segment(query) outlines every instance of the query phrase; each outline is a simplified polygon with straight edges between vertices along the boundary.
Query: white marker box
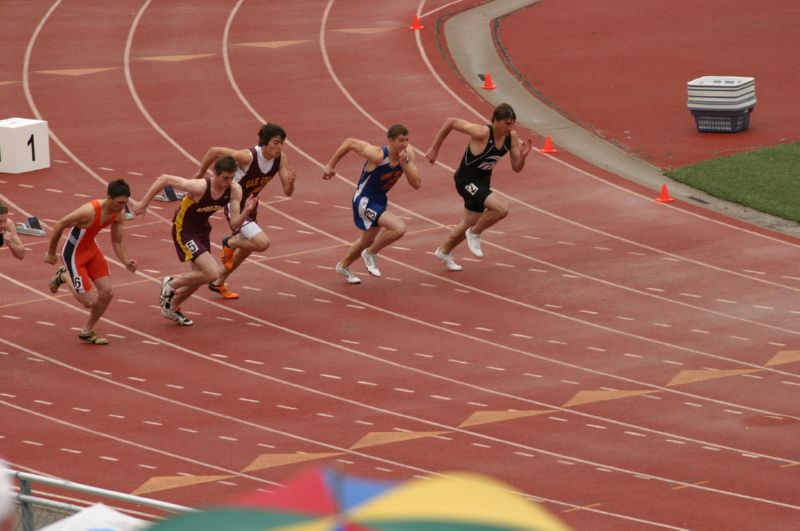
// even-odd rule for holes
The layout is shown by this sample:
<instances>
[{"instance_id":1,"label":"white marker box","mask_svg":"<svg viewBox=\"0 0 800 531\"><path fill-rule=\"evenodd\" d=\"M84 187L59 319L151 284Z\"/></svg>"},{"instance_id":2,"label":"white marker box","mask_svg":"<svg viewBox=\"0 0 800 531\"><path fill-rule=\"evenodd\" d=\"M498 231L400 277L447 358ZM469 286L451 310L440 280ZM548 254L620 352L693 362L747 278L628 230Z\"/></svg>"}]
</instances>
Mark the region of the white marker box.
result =
<instances>
[{"instance_id":1,"label":"white marker box","mask_svg":"<svg viewBox=\"0 0 800 531\"><path fill-rule=\"evenodd\" d=\"M0 120L0 173L20 173L38 170L50 167L48 125L46 121L14 117Z\"/></svg>"}]
</instances>

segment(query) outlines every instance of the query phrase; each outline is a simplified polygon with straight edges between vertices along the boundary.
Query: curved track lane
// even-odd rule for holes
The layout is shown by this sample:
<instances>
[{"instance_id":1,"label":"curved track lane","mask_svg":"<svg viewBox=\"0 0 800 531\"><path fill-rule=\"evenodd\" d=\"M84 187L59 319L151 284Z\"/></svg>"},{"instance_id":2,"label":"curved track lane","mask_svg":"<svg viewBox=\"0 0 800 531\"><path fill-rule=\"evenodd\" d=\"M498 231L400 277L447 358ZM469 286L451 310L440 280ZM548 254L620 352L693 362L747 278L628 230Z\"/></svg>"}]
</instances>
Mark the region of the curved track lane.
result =
<instances>
[{"instance_id":1,"label":"curved track lane","mask_svg":"<svg viewBox=\"0 0 800 531\"><path fill-rule=\"evenodd\" d=\"M497 187L514 200L512 215L486 238L487 259L468 260L459 275L442 272L430 253L460 212L451 192L451 166L463 146L447 141L438 165L425 167L423 191L397 186L391 204L410 226L407 236L381 259L384 276L355 287L341 285L331 267L353 234L347 200L359 166L354 157L342 161L339 180L321 182L321 167L345 135L379 141L387 124L404 122L422 151L444 117L488 110L451 73L439 71L446 90L427 67L440 61L430 36L406 31L412 12L388 3L297 2L294 16L272 12L264 4L239 0L189 7L184 2L128 2L109 11L104 31L88 32L76 22L97 6L39 2L20 39L30 38L27 103L46 119L57 141L52 170L2 179L0 193L19 209L53 219L103 190L102 182L123 175L139 190L161 173L190 175L208 145L246 146L266 118L283 124L290 134L287 155L299 174L298 192L291 200L262 193L262 216L274 246L231 277L243 299L223 302L204 292L187 306L198 326L181 330L159 317L154 302L159 277L177 268L167 236L171 204L127 225L128 246L144 267L135 277L112 265L117 295L103 325L115 340L103 351L71 342L80 310L65 293L54 299L45 290L49 268L36 262L42 243L33 246L31 267L2 275L2 319L17 324L3 342L3 408L30 428L2 433L3 453L16 463L82 481L193 505L278 481L304 462L326 460L352 471L398 478L462 468L489 473L539 499L577 528L715 527L735 519L747 528L764 520L790 522L797 518L796 465L798 358L794 350L797 281L789 267L797 246L782 238L690 208L656 205L647 197L555 158L532 154L522 176L498 168ZM92 466L99 458L55 448L66 438L119 455L137 448L99 482ZM439 16L463 6L442 2L419 4ZM257 20L271 20L266 35Z\"/></svg>"}]
</instances>

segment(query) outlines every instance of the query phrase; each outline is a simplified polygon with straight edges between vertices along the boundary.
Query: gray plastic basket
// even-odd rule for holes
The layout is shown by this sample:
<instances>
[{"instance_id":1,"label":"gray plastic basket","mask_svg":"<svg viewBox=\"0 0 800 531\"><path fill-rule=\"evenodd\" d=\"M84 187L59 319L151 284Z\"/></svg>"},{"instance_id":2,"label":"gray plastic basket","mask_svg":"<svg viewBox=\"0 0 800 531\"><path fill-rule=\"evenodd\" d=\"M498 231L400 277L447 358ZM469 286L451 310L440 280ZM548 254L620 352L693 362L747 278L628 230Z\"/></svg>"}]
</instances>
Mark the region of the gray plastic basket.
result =
<instances>
[{"instance_id":1,"label":"gray plastic basket","mask_svg":"<svg viewBox=\"0 0 800 531\"><path fill-rule=\"evenodd\" d=\"M753 109L750 108L739 111L701 110L691 110L692 115L694 116L698 132L733 133L742 131L748 129L749 125L749 117Z\"/></svg>"}]
</instances>

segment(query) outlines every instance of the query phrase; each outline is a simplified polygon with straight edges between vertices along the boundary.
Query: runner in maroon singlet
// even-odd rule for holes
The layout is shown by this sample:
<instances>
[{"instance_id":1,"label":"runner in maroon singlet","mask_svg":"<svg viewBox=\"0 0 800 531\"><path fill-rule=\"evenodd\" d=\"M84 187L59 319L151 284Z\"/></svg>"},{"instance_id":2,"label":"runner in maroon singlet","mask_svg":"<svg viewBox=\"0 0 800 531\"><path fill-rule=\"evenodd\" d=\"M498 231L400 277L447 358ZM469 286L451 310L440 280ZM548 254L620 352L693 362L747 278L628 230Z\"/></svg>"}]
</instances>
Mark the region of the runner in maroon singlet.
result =
<instances>
[{"instance_id":1,"label":"runner in maroon singlet","mask_svg":"<svg viewBox=\"0 0 800 531\"><path fill-rule=\"evenodd\" d=\"M295 171L288 166L287 158L282 149L286 134L282 127L272 123L267 123L259 130L259 144L248 149L236 150L223 147L213 147L208 150L195 177L200 178L205 176L208 169L215 161L224 156L232 157L238 165L234 180L242 187L242 198L239 209L244 209L244 204L251 196L257 196L276 174L279 176L285 195L290 196L294 193ZM223 246L221 259L225 269L217 280L208 284L209 289L220 294L227 299L235 299L240 296L227 288L226 281L230 274L253 252L263 252L267 250L271 241L257 222L257 205L240 228L233 230L232 234L221 241ZM230 208L226 207L225 213L230 221Z\"/></svg>"},{"instance_id":2,"label":"runner in maroon singlet","mask_svg":"<svg viewBox=\"0 0 800 531\"><path fill-rule=\"evenodd\" d=\"M180 311L181 304L201 286L219 277L222 268L209 252L211 227L209 217L231 203L231 227L238 228L254 208L257 200L254 196L247 200L243 211L239 207L242 195L241 187L233 181L237 163L230 157L222 157L215 162L213 177L201 179L189 179L163 174L150 187L135 212L142 215L155 195L167 185L186 192L173 218L172 236L179 259L183 262L191 261L191 272L164 277L161 284L160 303L162 315L182 326L189 326L194 323Z\"/></svg>"}]
</instances>

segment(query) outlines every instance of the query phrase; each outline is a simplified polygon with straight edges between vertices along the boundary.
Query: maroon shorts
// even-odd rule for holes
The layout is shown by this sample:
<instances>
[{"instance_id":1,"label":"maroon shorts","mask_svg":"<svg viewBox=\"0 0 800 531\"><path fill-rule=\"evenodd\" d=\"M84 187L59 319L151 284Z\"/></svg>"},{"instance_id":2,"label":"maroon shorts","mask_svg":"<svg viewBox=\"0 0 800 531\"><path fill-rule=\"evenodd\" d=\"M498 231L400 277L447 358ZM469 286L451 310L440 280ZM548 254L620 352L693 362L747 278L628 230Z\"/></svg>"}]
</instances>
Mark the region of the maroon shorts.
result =
<instances>
[{"instance_id":1,"label":"maroon shorts","mask_svg":"<svg viewBox=\"0 0 800 531\"><path fill-rule=\"evenodd\" d=\"M179 260L183 262L189 261L193 261L202 254L209 251L210 247L210 238L211 228L209 224L207 230L197 231L184 230L178 231L173 223L172 234L173 240Z\"/></svg>"}]
</instances>

